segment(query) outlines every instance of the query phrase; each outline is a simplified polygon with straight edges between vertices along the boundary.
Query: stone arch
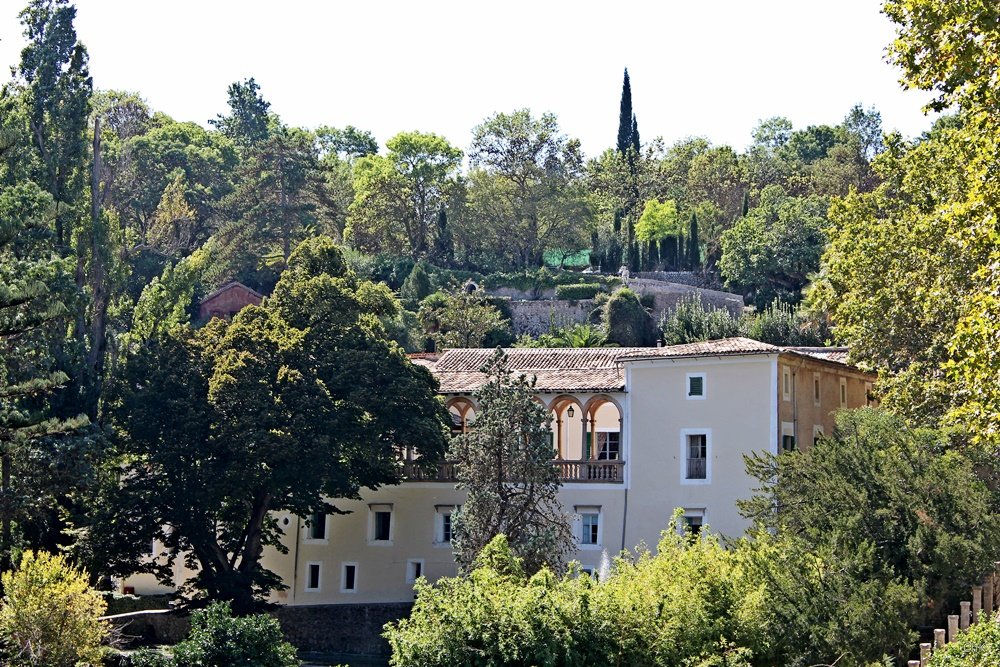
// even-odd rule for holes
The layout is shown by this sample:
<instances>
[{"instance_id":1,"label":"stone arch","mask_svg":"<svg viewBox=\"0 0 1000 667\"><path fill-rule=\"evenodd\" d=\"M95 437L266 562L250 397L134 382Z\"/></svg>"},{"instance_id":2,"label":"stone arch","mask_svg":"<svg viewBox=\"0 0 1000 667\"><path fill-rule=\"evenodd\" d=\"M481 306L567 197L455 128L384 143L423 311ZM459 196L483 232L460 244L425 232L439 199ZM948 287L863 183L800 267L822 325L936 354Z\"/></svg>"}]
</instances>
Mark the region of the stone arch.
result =
<instances>
[{"instance_id":1,"label":"stone arch","mask_svg":"<svg viewBox=\"0 0 1000 667\"><path fill-rule=\"evenodd\" d=\"M583 450L579 444L583 442L582 417L585 412L584 407L580 400L575 396L567 394L560 394L550 401L549 407L553 415L553 431L555 435L553 446L556 459L578 459L582 457ZM574 413L571 417L570 412Z\"/></svg>"},{"instance_id":2,"label":"stone arch","mask_svg":"<svg viewBox=\"0 0 1000 667\"><path fill-rule=\"evenodd\" d=\"M452 417L452 432L455 434L468 432L469 429L474 421L478 407L472 399L465 397L457 397L449 399L446 403L446 407Z\"/></svg>"},{"instance_id":3,"label":"stone arch","mask_svg":"<svg viewBox=\"0 0 1000 667\"><path fill-rule=\"evenodd\" d=\"M620 460L622 456L622 435L623 411L619 402L612 396L605 394L598 394L590 398L583 407L584 450L582 458L592 460Z\"/></svg>"}]
</instances>

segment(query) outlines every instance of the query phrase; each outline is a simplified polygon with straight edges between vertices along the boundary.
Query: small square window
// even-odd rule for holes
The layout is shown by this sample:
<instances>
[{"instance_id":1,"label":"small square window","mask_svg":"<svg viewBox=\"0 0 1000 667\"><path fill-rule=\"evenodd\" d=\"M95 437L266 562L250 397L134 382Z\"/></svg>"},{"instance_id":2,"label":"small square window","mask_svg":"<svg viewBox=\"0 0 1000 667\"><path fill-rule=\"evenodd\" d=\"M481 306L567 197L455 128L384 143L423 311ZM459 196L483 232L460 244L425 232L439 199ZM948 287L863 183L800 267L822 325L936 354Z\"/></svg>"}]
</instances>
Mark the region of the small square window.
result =
<instances>
[{"instance_id":1,"label":"small square window","mask_svg":"<svg viewBox=\"0 0 1000 667\"><path fill-rule=\"evenodd\" d=\"M307 539L312 540L326 540L326 513L312 513L308 520Z\"/></svg>"},{"instance_id":2,"label":"small square window","mask_svg":"<svg viewBox=\"0 0 1000 667\"><path fill-rule=\"evenodd\" d=\"M701 399L705 398L705 376L702 372L697 374L687 374L687 398L692 399Z\"/></svg>"},{"instance_id":3,"label":"small square window","mask_svg":"<svg viewBox=\"0 0 1000 667\"><path fill-rule=\"evenodd\" d=\"M341 588L341 592L355 592L357 587L357 563L344 563L342 567Z\"/></svg>"},{"instance_id":4,"label":"small square window","mask_svg":"<svg viewBox=\"0 0 1000 667\"><path fill-rule=\"evenodd\" d=\"M699 535L701 531L703 523L703 516L687 515L683 516L685 526L693 536Z\"/></svg>"},{"instance_id":5,"label":"small square window","mask_svg":"<svg viewBox=\"0 0 1000 667\"><path fill-rule=\"evenodd\" d=\"M305 590L311 592L319 591L321 582L321 563L317 562L308 562L307 566Z\"/></svg>"},{"instance_id":6,"label":"small square window","mask_svg":"<svg viewBox=\"0 0 1000 667\"><path fill-rule=\"evenodd\" d=\"M782 450L788 452L795 451L796 447L795 439L794 435L782 435Z\"/></svg>"}]
</instances>

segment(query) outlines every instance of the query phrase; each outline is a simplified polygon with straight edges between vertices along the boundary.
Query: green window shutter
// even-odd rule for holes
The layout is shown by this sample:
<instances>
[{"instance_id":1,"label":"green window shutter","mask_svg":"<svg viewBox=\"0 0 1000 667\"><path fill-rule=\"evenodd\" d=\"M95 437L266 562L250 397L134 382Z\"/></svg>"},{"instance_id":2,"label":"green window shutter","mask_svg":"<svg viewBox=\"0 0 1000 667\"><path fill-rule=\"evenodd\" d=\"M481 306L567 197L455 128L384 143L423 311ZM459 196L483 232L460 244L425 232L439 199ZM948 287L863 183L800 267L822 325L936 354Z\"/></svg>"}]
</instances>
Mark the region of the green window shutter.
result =
<instances>
[{"instance_id":1,"label":"green window shutter","mask_svg":"<svg viewBox=\"0 0 1000 667\"><path fill-rule=\"evenodd\" d=\"M701 376L693 376L689 378L689 389L688 396L704 396L704 378Z\"/></svg>"},{"instance_id":2,"label":"green window shutter","mask_svg":"<svg viewBox=\"0 0 1000 667\"><path fill-rule=\"evenodd\" d=\"M585 458L588 459L592 458L592 446L593 434L587 431L586 436L586 447Z\"/></svg>"}]
</instances>

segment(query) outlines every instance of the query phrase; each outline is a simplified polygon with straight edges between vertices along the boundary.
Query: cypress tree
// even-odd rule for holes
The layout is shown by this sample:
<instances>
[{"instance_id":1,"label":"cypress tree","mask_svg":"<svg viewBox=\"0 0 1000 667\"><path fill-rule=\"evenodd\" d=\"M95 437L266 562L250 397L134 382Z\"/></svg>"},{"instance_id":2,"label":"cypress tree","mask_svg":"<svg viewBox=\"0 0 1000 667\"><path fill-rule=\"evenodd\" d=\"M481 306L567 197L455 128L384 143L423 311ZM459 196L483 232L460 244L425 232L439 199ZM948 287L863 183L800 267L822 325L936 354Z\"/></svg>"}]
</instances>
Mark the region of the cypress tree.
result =
<instances>
[{"instance_id":1,"label":"cypress tree","mask_svg":"<svg viewBox=\"0 0 1000 667\"><path fill-rule=\"evenodd\" d=\"M689 234L689 258L690 268L694 270L698 269L700 265L700 249L698 225L696 213L692 212L690 221Z\"/></svg>"},{"instance_id":2,"label":"cypress tree","mask_svg":"<svg viewBox=\"0 0 1000 667\"><path fill-rule=\"evenodd\" d=\"M617 148L620 154L625 154L632 144L632 140L634 117L632 106L630 82L628 71L626 67L624 74L623 84L620 105L620 118L617 141Z\"/></svg>"},{"instance_id":3,"label":"cypress tree","mask_svg":"<svg viewBox=\"0 0 1000 667\"><path fill-rule=\"evenodd\" d=\"M631 146L634 150L637 157L640 153L641 147L636 115L633 112L632 119L631 135L630 140Z\"/></svg>"},{"instance_id":4,"label":"cypress tree","mask_svg":"<svg viewBox=\"0 0 1000 667\"><path fill-rule=\"evenodd\" d=\"M437 231L435 240L434 251L435 257L441 262L447 265L451 263L454 257L454 244L452 235L448 227L447 215L443 206L439 211L437 222Z\"/></svg>"}]
</instances>

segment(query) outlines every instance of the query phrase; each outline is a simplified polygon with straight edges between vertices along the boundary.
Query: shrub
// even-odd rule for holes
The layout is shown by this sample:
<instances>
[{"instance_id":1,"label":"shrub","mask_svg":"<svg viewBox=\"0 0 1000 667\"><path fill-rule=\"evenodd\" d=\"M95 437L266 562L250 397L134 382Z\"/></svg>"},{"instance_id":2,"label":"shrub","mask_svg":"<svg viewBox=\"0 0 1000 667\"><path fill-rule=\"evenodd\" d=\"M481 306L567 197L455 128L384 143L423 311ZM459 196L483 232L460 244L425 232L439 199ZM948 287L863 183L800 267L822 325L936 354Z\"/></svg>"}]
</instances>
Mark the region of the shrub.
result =
<instances>
[{"instance_id":1,"label":"shrub","mask_svg":"<svg viewBox=\"0 0 1000 667\"><path fill-rule=\"evenodd\" d=\"M738 555L723 548L716 538L707 534L697 541L679 533L677 515L659 544L658 555L639 553L634 560L620 559L598 580L574 570L561 577L544 568L529 578L501 534L486 546L468 578L444 578L436 584L418 583L416 604L409 618L387 626L385 634L392 649L391 664L397 667L461 665L632 665L640 667L656 665L747 666L752 657L767 655L762 629L765 601L758 593L759 585L743 575Z\"/></svg>"},{"instance_id":2,"label":"shrub","mask_svg":"<svg viewBox=\"0 0 1000 667\"><path fill-rule=\"evenodd\" d=\"M414 305L431 294L431 283L428 275L424 268L423 264L418 262L414 265L412 270L405 280L400 290L400 298Z\"/></svg>"},{"instance_id":3,"label":"shrub","mask_svg":"<svg viewBox=\"0 0 1000 667\"><path fill-rule=\"evenodd\" d=\"M232 667L250 665L257 667L294 667L299 665L294 646L284 640L280 626L275 618L262 614L235 618L231 615L229 603L216 603L203 610L193 613L191 630L188 638L174 647L172 657L161 656L151 651L139 651L133 658L133 666L140 667Z\"/></svg>"},{"instance_id":4,"label":"shrub","mask_svg":"<svg viewBox=\"0 0 1000 667\"><path fill-rule=\"evenodd\" d=\"M578 300L593 299L600 290L601 292L601 286L598 284L577 283L579 284L559 285L555 287L555 295L557 299L570 300Z\"/></svg>"},{"instance_id":5,"label":"shrub","mask_svg":"<svg viewBox=\"0 0 1000 667\"><path fill-rule=\"evenodd\" d=\"M1000 617L996 617L988 622L982 622L972 625L967 632L960 633L956 641L947 644L943 647L934 651L929 662L929 667L993 667L1000 664Z\"/></svg>"},{"instance_id":6,"label":"shrub","mask_svg":"<svg viewBox=\"0 0 1000 667\"><path fill-rule=\"evenodd\" d=\"M680 300L673 310L663 316L661 330L665 344L670 345L740 336L739 320L731 315L725 310L713 308L705 308L699 297Z\"/></svg>"},{"instance_id":7,"label":"shrub","mask_svg":"<svg viewBox=\"0 0 1000 667\"><path fill-rule=\"evenodd\" d=\"M8 644L9 655L3 664L55 667L72 667L76 665L99 665L106 650L101 644L109 630L107 623L98 619L105 613L106 604L100 594L90 589L86 572L75 568L60 555L28 551L23 554L18 570L3 573L2 580L5 595L0 606L0 633Z\"/></svg>"},{"instance_id":8,"label":"shrub","mask_svg":"<svg viewBox=\"0 0 1000 667\"><path fill-rule=\"evenodd\" d=\"M830 337L827 329L809 321L801 310L779 301L774 301L765 309L758 313L745 315L741 320L744 336L775 345L802 346L824 346L824 339Z\"/></svg>"},{"instance_id":9,"label":"shrub","mask_svg":"<svg viewBox=\"0 0 1000 667\"><path fill-rule=\"evenodd\" d=\"M610 297L604 310L604 329L607 333L607 341L623 347L638 346L651 346L655 340L654 329L651 317L642 306L636 294L627 288L616 292Z\"/></svg>"}]
</instances>

